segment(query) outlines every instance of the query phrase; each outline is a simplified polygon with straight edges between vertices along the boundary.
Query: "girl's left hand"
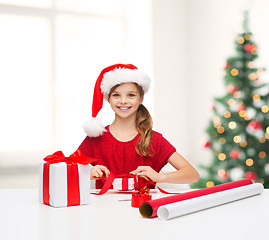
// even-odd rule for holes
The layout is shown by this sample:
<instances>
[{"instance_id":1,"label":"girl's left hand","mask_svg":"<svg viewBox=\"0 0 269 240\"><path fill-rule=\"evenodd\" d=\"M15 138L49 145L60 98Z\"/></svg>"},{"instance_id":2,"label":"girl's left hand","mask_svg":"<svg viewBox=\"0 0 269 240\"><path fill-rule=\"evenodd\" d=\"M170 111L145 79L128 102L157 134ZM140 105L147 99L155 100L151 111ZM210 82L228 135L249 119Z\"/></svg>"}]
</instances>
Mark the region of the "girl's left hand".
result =
<instances>
[{"instance_id":1,"label":"girl's left hand","mask_svg":"<svg viewBox=\"0 0 269 240\"><path fill-rule=\"evenodd\" d=\"M152 167L146 166L139 166L137 169L129 173L131 174L145 178L147 180L151 179L152 181L158 183L156 182L160 182L160 174L151 168Z\"/></svg>"}]
</instances>

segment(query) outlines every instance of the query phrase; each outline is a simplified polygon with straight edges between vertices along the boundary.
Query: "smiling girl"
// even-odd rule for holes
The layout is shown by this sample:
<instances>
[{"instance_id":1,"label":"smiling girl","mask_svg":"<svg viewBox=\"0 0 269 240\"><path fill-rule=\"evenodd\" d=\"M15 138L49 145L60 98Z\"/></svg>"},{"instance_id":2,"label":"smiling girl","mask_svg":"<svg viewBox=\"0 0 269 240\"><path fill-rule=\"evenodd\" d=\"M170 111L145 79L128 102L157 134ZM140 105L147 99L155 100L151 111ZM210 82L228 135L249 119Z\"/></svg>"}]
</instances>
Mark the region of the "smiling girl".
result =
<instances>
[{"instance_id":1,"label":"smiling girl","mask_svg":"<svg viewBox=\"0 0 269 240\"><path fill-rule=\"evenodd\" d=\"M83 155L89 156L98 159L91 171L91 179L96 179L109 176L112 171L115 175L126 174L132 174L138 176L138 187L141 188L147 185L153 189L148 180L151 179L154 183L162 182L184 184L198 181L199 177L198 173L186 159L176 152L176 149L158 132L152 130L152 119L150 114L143 104L144 94L148 91L150 84L150 77L133 65L129 64L117 64L105 68L100 74L96 82L94 91L92 111L93 118L83 126L87 136L79 147ZM115 119L109 126L103 127L100 120L96 119L97 114L101 110L103 102L103 98L107 100L115 114ZM169 162L177 171L166 173L158 173ZM102 188L103 184L101 180L96 180L96 188Z\"/></svg>"}]
</instances>

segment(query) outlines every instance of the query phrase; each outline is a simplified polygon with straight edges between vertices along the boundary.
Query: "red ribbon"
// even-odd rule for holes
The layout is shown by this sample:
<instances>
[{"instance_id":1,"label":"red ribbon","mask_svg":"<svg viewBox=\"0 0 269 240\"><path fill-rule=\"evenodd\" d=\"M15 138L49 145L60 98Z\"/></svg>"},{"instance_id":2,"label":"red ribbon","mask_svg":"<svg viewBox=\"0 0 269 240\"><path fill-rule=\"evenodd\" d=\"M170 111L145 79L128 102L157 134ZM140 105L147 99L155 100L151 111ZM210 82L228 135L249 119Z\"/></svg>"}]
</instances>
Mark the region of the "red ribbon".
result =
<instances>
[{"instance_id":1,"label":"red ribbon","mask_svg":"<svg viewBox=\"0 0 269 240\"><path fill-rule=\"evenodd\" d=\"M133 195L141 196L145 195L149 195L149 193L150 189L146 186L144 188L136 190L133 192Z\"/></svg>"},{"instance_id":2,"label":"red ribbon","mask_svg":"<svg viewBox=\"0 0 269 240\"><path fill-rule=\"evenodd\" d=\"M67 206L79 205L80 203L79 177L78 170L78 163L81 164L86 165L94 161L96 161L96 159L82 155L80 150L78 150L72 154L68 157L65 157L62 151L58 151L53 154L46 157L43 159L47 162L45 164L44 162L43 173L43 200L44 204L50 205L49 184L49 174L50 164L60 163L61 162L65 162L67 165Z\"/></svg>"},{"instance_id":3,"label":"red ribbon","mask_svg":"<svg viewBox=\"0 0 269 240\"><path fill-rule=\"evenodd\" d=\"M133 178L134 180L134 189L136 189L137 185L137 180L135 176L131 174L119 174L121 175L116 175L115 178L122 178L122 190L125 191L131 190L133 189L129 189L128 180L129 178Z\"/></svg>"},{"instance_id":4,"label":"red ribbon","mask_svg":"<svg viewBox=\"0 0 269 240\"><path fill-rule=\"evenodd\" d=\"M128 188L128 178L133 178L134 180L134 188L136 191L137 187L137 180L135 176L131 174L123 174L115 176L112 172L111 172L108 178L99 178L102 179L106 179L102 188L99 193L93 193L91 194L97 195L101 195L105 193L109 190L112 185L113 182L116 177L119 178L123 178L122 185L122 190L131 190L129 189ZM159 187L150 179L148 179L149 183L157 187L161 193L168 194L177 194L175 193L168 192ZM145 186L142 190L145 188L147 188L147 186ZM142 189L138 190L141 191L141 190Z\"/></svg>"},{"instance_id":5,"label":"red ribbon","mask_svg":"<svg viewBox=\"0 0 269 240\"><path fill-rule=\"evenodd\" d=\"M126 191L131 189L128 188L128 178L132 178L134 179L134 183L135 189L137 185L137 181L135 176L131 174L124 174L116 175L116 176L111 172L107 179L106 180L102 188L99 193L93 193L91 194L97 195L101 195L105 193L109 190L112 185L115 178L123 178L122 183L122 190ZM102 178L100 179L104 179L106 178Z\"/></svg>"},{"instance_id":6,"label":"red ribbon","mask_svg":"<svg viewBox=\"0 0 269 240\"><path fill-rule=\"evenodd\" d=\"M123 177L122 180L122 190L125 191L129 190L128 187L128 177Z\"/></svg>"},{"instance_id":7,"label":"red ribbon","mask_svg":"<svg viewBox=\"0 0 269 240\"><path fill-rule=\"evenodd\" d=\"M81 151L79 150L78 150L72 154L68 157L65 157L61 150L54 153L51 155L46 156L44 159L47 163L52 164L62 162L64 162L72 164L77 164L77 163L86 165L93 162L98 160L87 156L82 155Z\"/></svg>"},{"instance_id":8,"label":"red ribbon","mask_svg":"<svg viewBox=\"0 0 269 240\"><path fill-rule=\"evenodd\" d=\"M149 183L157 187L160 192L166 194L175 194L177 193L169 192L168 192L157 186L156 182L155 184L151 179L148 179ZM179 192L178 194L180 194Z\"/></svg>"}]
</instances>

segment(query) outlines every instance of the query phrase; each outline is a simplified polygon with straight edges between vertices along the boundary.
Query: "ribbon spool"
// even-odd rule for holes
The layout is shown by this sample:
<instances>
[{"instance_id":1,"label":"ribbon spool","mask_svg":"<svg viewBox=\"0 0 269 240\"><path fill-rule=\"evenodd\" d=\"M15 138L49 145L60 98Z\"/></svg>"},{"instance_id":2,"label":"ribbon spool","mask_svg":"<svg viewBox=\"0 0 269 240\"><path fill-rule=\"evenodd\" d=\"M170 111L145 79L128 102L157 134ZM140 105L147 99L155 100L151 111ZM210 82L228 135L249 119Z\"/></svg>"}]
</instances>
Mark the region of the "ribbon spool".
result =
<instances>
[{"instance_id":1,"label":"ribbon spool","mask_svg":"<svg viewBox=\"0 0 269 240\"><path fill-rule=\"evenodd\" d=\"M140 205L144 202L148 201L152 199L152 197L149 193L150 189L145 186L145 187L139 190L137 190L134 192L132 194L131 206L134 207L139 208Z\"/></svg>"}]
</instances>

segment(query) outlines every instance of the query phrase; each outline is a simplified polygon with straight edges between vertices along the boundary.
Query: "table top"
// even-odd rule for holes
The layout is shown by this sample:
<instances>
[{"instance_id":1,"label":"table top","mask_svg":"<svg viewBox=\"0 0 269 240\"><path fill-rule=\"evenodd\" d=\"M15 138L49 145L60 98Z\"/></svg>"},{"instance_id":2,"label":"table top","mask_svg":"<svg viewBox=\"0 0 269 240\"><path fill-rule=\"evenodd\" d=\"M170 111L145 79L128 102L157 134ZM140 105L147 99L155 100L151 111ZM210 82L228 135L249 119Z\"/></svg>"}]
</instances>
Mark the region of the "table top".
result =
<instances>
[{"instance_id":1,"label":"table top","mask_svg":"<svg viewBox=\"0 0 269 240\"><path fill-rule=\"evenodd\" d=\"M141 216L138 209L130 206L131 201L118 201L132 198L130 193L119 193L111 191L101 196L95 195L91 195L91 203L88 205L58 208L47 206L38 202L38 189L0 189L0 240L27 239L43 240L64 239L68 240L93 239L170 239L177 237L181 239L242 239L246 240L261 239L268 237L269 201L269 189L262 192L262 194L183 216L165 221L158 218L147 219ZM156 191L152 193L154 199L167 196Z\"/></svg>"}]
</instances>

